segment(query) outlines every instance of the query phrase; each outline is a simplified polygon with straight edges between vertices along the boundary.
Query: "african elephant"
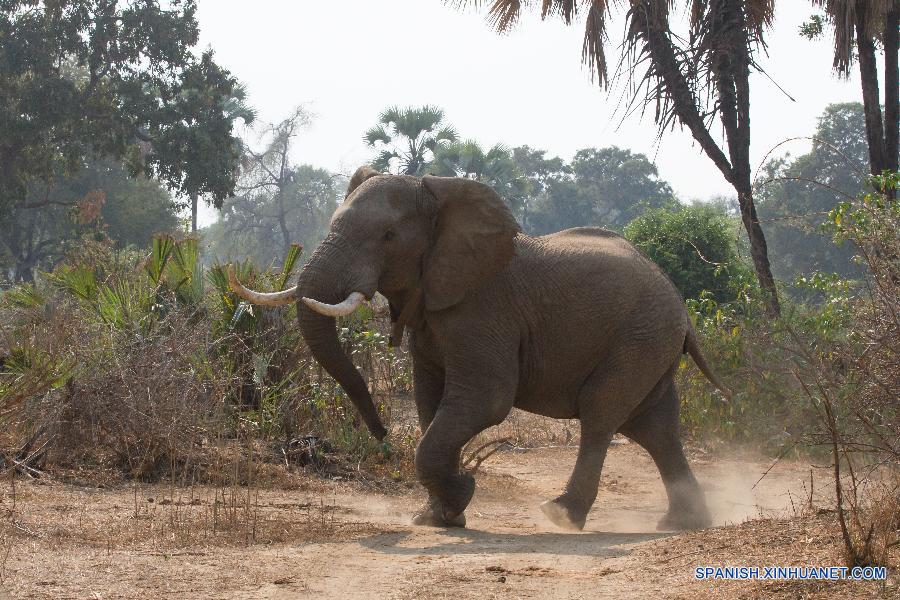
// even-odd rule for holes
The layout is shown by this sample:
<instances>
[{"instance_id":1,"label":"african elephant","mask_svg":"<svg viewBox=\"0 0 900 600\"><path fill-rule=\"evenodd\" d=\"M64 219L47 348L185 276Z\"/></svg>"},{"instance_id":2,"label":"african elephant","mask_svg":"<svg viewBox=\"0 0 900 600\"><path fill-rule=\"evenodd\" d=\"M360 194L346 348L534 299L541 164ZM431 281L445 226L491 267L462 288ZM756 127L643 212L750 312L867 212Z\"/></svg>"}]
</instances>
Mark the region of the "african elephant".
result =
<instances>
[{"instance_id":1,"label":"african elephant","mask_svg":"<svg viewBox=\"0 0 900 600\"><path fill-rule=\"evenodd\" d=\"M409 329L416 405L423 434L415 454L417 477L429 493L429 502L413 519L417 525L464 526L464 511L474 492L475 478L460 470L460 449L477 433L504 420L513 407L555 418L579 418L582 438L574 470L561 495L540 505L545 514L559 526L580 530L597 495L602 466L611 438L619 431L645 448L655 461L667 489L669 508L659 528L698 528L711 524L703 495L685 457L679 437L679 401L672 379L682 354L689 353L706 376L728 396L728 392L704 360L681 297L665 274L620 235L599 228L581 227L541 237L525 236L503 201L489 186L469 179L385 175L363 166L352 177L347 196L332 218L329 234L310 258L293 289L271 294L252 292L232 277L232 286L246 301L278 305L304 297L298 308L300 329L315 358L347 392L373 435L381 440L386 434L363 380L339 345L333 317L348 314L377 291L388 299L395 332Z\"/></svg>"}]
</instances>

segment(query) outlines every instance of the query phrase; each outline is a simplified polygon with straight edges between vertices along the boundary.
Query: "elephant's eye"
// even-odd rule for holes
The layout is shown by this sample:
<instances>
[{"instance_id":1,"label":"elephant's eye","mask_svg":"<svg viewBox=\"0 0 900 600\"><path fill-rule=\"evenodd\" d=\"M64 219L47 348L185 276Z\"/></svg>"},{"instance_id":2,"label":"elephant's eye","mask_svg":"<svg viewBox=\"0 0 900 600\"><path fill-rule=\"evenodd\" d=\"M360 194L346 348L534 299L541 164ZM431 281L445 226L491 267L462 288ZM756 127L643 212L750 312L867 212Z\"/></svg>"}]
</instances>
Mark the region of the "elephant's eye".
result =
<instances>
[{"instance_id":1,"label":"elephant's eye","mask_svg":"<svg viewBox=\"0 0 900 600\"><path fill-rule=\"evenodd\" d=\"M389 230L387 231L386 231L383 237L384 242L385 241L389 241L393 240L395 236L395 232L393 230Z\"/></svg>"}]
</instances>

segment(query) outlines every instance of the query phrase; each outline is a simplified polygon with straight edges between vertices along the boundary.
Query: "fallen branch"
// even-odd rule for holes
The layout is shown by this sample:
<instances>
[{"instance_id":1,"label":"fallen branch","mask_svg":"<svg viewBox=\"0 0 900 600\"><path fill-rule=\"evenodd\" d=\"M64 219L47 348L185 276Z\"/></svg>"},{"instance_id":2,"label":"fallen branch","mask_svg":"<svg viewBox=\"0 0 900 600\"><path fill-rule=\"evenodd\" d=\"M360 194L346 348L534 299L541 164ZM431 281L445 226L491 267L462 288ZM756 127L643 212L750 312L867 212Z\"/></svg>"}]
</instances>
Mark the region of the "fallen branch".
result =
<instances>
[{"instance_id":1,"label":"fallen branch","mask_svg":"<svg viewBox=\"0 0 900 600\"><path fill-rule=\"evenodd\" d=\"M500 449L502 445L511 441L510 437L503 438L489 441L483 444L470 453L468 457L463 461L461 467L465 470L474 460L474 465L469 469L470 473L475 473L484 461ZM483 455L479 456L479 453L492 446L494 446L488 452Z\"/></svg>"}]
</instances>

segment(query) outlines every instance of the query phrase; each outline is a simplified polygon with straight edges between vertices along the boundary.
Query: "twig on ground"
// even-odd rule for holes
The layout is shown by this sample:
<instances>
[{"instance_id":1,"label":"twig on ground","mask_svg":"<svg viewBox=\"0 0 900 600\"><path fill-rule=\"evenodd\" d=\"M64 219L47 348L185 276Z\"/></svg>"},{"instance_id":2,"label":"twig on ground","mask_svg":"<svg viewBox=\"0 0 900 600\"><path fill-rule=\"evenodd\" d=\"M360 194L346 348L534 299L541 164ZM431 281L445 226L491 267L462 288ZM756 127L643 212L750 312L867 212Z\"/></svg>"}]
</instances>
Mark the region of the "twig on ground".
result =
<instances>
[{"instance_id":1,"label":"twig on ground","mask_svg":"<svg viewBox=\"0 0 900 600\"><path fill-rule=\"evenodd\" d=\"M510 442L511 438L505 437L498 439L489 441L483 444L470 453L468 457L463 462L461 466L465 469L468 465L474 461L474 465L470 470L471 473L475 473L484 461L500 449L503 444ZM479 456L480 452L492 446L494 446L488 452L483 455Z\"/></svg>"}]
</instances>

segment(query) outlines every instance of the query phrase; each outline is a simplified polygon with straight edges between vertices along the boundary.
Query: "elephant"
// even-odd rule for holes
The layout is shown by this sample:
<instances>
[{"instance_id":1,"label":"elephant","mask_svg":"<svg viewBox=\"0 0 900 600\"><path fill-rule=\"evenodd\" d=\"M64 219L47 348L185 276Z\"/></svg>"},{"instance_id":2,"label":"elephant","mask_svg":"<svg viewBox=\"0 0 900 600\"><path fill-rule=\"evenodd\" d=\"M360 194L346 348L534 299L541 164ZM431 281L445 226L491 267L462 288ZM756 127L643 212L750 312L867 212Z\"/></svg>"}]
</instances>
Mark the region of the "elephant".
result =
<instances>
[{"instance_id":1,"label":"elephant","mask_svg":"<svg viewBox=\"0 0 900 600\"><path fill-rule=\"evenodd\" d=\"M387 298L395 336L407 330L413 373L413 393L422 435L415 452L416 476L429 495L426 504L413 518L413 524L445 527L465 525L465 510L475 491L475 478L460 468L461 449L478 433L503 421L514 407L548 417L580 420L580 443L573 471L561 495L540 505L543 512L558 527L580 531L597 496L601 471L611 439L620 432L647 450L659 470L667 492L668 510L658 525L661 529L700 529L712 523L704 495L686 459L680 439L679 402L673 379L683 354L689 354L708 379L729 398L729 391L706 362L680 294L662 271L619 234L600 228L578 227L539 237L525 235L504 202L490 186L467 178L383 174L365 165L352 175L345 200L334 213L328 234L311 256L293 288L277 293L252 292L231 275L231 288L248 302L275 305L298 301L298 325L315 359L344 389L372 434L380 440L387 434L363 380L339 344L334 318L349 314L377 291Z\"/></svg>"}]
</instances>

